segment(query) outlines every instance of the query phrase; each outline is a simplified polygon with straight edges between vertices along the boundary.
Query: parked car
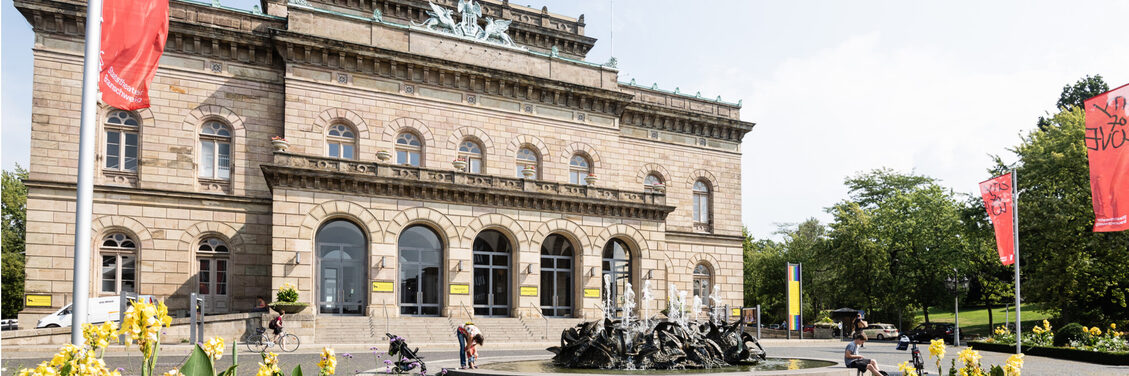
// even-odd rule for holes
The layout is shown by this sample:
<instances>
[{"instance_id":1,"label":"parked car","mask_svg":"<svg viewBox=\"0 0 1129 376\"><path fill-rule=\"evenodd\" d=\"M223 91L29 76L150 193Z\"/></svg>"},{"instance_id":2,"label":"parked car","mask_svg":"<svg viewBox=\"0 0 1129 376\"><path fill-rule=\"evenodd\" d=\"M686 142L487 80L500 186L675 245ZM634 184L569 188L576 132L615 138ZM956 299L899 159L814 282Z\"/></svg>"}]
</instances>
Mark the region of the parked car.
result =
<instances>
[{"instance_id":1,"label":"parked car","mask_svg":"<svg viewBox=\"0 0 1129 376\"><path fill-rule=\"evenodd\" d=\"M773 323L775 324L771 324L767 327L770 329L777 330L781 330L783 329L781 325L782 324L777 324Z\"/></svg>"},{"instance_id":2,"label":"parked car","mask_svg":"<svg viewBox=\"0 0 1129 376\"><path fill-rule=\"evenodd\" d=\"M900 334L898 329L893 324L879 323L870 323L867 328L863 329L863 332L868 338L880 340L889 339L897 339Z\"/></svg>"},{"instance_id":3,"label":"parked car","mask_svg":"<svg viewBox=\"0 0 1129 376\"><path fill-rule=\"evenodd\" d=\"M803 332L808 333L814 333L814 326L812 325L804 325L803 328Z\"/></svg>"},{"instance_id":4,"label":"parked car","mask_svg":"<svg viewBox=\"0 0 1129 376\"><path fill-rule=\"evenodd\" d=\"M18 319L3 319L0 323L0 329L5 330L18 330Z\"/></svg>"},{"instance_id":5,"label":"parked car","mask_svg":"<svg viewBox=\"0 0 1129 376\"><path fill-rule=\"evenodd\" d=\"M954 330L955 330L955 325L951 323L926 323L920 324L905 334L913 341L919 343L923 343L931 340L940 338L947 342L951 342Z\"/></svg>"}]
</instances>

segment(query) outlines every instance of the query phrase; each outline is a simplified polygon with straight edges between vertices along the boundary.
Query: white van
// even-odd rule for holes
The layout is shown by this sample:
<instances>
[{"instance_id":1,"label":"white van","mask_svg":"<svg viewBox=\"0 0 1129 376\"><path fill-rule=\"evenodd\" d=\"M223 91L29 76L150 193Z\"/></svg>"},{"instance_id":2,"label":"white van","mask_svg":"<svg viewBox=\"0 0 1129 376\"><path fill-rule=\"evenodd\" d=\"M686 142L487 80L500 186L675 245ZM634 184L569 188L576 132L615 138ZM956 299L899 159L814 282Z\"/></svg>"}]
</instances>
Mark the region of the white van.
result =
<instances>
[{"instance_id":1,"label":"white van","mask_svg":"<svg viewBox=\"0 0 1129 376\"><path fill-rule=\"evenodd\" d=\"M109 297L103 297L89 298L88 307L87 323L100 323L108 321L119 321L121 308L120 301L120 296L111 296ZM72 305L68 304L59 310L39 320L35 328L68 327L72 325ZM155 300L152 295L140 295L137 299L154 304Z\"/></svg>"}]
</instances>

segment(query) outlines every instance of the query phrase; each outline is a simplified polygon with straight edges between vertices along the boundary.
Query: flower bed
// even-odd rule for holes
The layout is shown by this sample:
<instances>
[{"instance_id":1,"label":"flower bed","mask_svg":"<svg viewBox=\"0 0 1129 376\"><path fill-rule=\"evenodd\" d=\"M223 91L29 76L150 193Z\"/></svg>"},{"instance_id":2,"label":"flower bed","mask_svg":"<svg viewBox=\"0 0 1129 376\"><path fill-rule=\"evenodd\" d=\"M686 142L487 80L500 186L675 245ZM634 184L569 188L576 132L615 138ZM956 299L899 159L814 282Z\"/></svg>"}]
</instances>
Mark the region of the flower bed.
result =
<instances>
[{"instance_id":1,"label":"flower bed","mask_svg":"<svg viewBox=\"0 0 1129 376\"><path fill-rule=\"evenodd\" d=\"M1024 346L1022 349L1025 355L1052 357L1053 358L1111 365L1129 365L1129 352L1103 352L1063 347L1043 346ZM977 341L970 341L970 346L977 350L1010 353L1015 351L1015 347L1014 343L1010 344L996 343Z\"/></svg>"}]
</instances>

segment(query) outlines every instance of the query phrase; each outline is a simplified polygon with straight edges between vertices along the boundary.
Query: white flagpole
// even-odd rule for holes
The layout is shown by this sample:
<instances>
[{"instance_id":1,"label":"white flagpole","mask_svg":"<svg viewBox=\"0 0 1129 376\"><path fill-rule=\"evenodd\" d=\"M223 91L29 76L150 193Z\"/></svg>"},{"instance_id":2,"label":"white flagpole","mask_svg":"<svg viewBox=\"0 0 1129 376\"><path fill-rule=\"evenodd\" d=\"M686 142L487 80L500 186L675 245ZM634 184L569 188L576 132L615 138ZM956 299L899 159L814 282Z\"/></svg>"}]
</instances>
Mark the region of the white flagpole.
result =
<instances>
[{"instance_id":1,"label":"white flagpole","mask_svg":"<svg viewBox=\"0 0 1129 376\"><path fill-rule=\"evenodd\" d=\"M1017 175L1013 169L1011 177L1012 182L1012 205L1013 227L1013 252L1015 271L1015 300L1016 308L1015 313L1016 333L1016 354L1022 353L1021 346L1021 330L1020 307L1021 303L1020 284L1020 255L1018 229L1018 198Z\"/></svg>"},{"instance_id":2,"label":"white flagpole","mask_svg":"<svg viewBox=\"0 0 1129 376\"><path fill-rule=\"evenodd\" d=\"M90 293L91 233L93 182L93 174L95 159L95 139L98 93L99 62L102 13L102 0L88 0L87 6L80 129L79 159L77 175L74 253L73 290L71 342L76 345L83 345L82 324L87 321L87 305Z\"/></svg>"}]
</instances>

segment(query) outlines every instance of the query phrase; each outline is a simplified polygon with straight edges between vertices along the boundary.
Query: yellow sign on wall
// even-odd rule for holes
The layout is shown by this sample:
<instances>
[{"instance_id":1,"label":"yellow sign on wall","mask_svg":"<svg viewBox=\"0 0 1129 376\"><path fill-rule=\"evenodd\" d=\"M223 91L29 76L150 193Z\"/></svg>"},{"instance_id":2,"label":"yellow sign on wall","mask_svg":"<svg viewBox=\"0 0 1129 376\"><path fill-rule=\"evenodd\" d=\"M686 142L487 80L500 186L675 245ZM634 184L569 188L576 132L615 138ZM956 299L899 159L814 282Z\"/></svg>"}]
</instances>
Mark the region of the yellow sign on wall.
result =
<instances>
[{"instance_id":1,"label":"yellow sign on wall","mask_svg":"<svg viewBox=\"0 0 1129 376\"><path fill-rule=\"evenodd\" d=\"M520 289L520 295L523 296L537 296L538 294L538 287L534 286L521 286Z\"/></svg>"},{"instance_id":2,"label":"yellow sign on wall","mask_svg":"<svg viewBox=\"0 0 1129 376\"><path fill-rule=\"evenodd\" d=\"M393 282L389 281L372 281L372 292L394 292L394 286Z\"/></svg>"},{"instance_id":3,"label":"yellow sign on wall","mask_svg":"<svg viewBox=\"0 0 1129 376\"><path fill-rule=\"evenodd\" d=\"M450 284L450 294L455 295L469 295L469 285L465 284Z\"/></svg>"},{"instance_id":4,"label":"yellow sign on wall","mask_svg":"<svg viewBox=\"0 0 1129 376\"><path fill-rule=\"evenodd\" d=\"M587 298L599 298L600 296L600 289L596 288L597 289L590 289L586 288L585 290L584 288L584 296Z\"/></svg>"},{"instance_id":5,"label":"yellow sign on wall","mask_svg":"<svg viewBox=\"0 0 1129 376\"><path fill-rule=\"evenodd\" d=\"M25 296L25 307L48 307L52 306L52 295L33 295L29 294Z\"/></svg>"},{"instance_id":6,"label":"yellow sign on wall","mask_svg":"<svg viewBox=\"0 0 1129 376\"><path fill-rule=\"evenodd\" d=\"M741 314L741 309L739 308L732 308L731 311L731 316L740 316Z\"/></svg>"}]
</instances>

